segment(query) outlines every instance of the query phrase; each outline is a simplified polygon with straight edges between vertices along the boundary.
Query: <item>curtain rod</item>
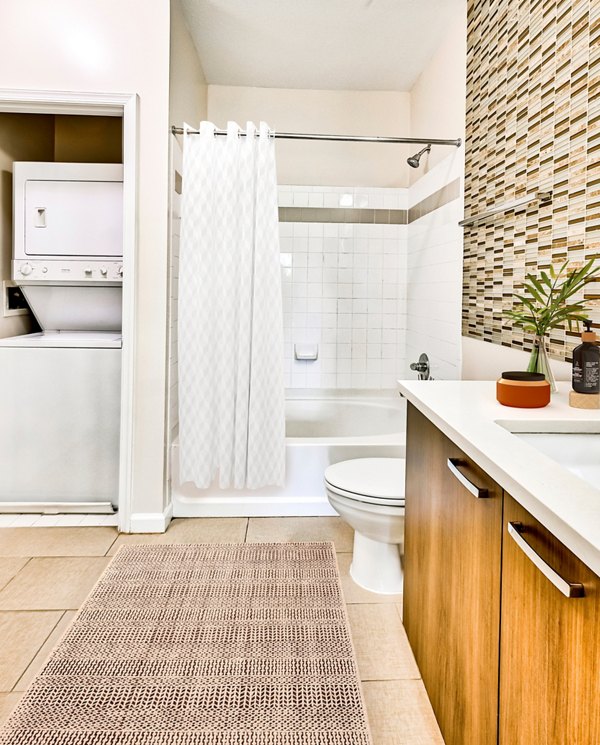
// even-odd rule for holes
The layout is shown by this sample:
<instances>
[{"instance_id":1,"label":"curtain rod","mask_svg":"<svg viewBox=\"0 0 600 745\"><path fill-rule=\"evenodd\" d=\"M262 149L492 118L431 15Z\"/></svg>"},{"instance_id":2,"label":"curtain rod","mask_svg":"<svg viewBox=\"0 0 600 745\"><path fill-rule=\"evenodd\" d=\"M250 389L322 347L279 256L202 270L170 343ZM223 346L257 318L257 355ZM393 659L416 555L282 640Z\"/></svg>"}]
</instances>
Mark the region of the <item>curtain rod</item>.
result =
<instances>
[{"instance_id":1,"label":"curtain rod","mask_svg":"<svg viewBox=\"0 0 600 745\"><path fill-rule=\"evenodd\" d=\"M370 136L350 136L319 134L310 134L273 132L269 135L277 139L307 140L328 141L353 142L370 142L400 144L411 144L452 145L458 147L462 144L462 139L435 139L413 138L390 137ZM187 131L180 127L172 126L171 133L175 135L181 134L185 134ZM227 130L221 130L217 129L213 131L215 135L227 135ZM188 129L186 134L199 134L199 130L194 130ZM242 130L239 133L240 136L246 136L246 132Z\"/></svg>"}]
</instances>

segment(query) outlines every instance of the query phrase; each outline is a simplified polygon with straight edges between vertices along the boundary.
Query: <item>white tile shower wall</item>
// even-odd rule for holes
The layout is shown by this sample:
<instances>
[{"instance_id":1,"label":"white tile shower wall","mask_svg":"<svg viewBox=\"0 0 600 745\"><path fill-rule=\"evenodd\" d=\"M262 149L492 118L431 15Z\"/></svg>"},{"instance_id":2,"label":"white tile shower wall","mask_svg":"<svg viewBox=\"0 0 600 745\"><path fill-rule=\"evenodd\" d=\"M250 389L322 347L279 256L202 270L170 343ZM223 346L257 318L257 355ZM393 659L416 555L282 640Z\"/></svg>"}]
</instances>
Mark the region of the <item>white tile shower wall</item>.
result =
<instances>
[{"instance_id":1,"label":"white tile shower wall","mask_svg":"<svg viewBox=\"0 0 600 745\"><path fill-rule=\"evenodd\" d=\"M410 223L408 230L406 322L406 377L414 378L415 374L407 368L410 363L417 360L422 351L428 354L432 368L432 377L439 379L459 379L461 375L461 306L462 284L462 229L457 225L463 214L464 153L462 148L444 160L410 187L409 200L412 207L456 179L460 178L460 197Z\"/></svg>"},{"instance_id":2,"label":"white tile shower wall","mask_svg":"<svg viewBox=\"0 0 600 745\"><path fill-rule=\"evenodd\" d=\"M393 388L405 367L405 348L406 252L407 226L357 223L313 223L281 222L280 227L284 322L284 359L286 388ZM405 209L407 205L406 189L354 189L331 187L281 186L279 192L281 206L308 207L338 207L380 209ZM319 358L315 361L295 360L294 345L307 342L319 345Z\"/></svg>"},{"instance_id":3,"label":"white tile shower wall","mask_svg":"<svg viewBox=\"0 0 600 745\"><path fill-rule=\"evenodd\" d=\"M348 187L292 185L281 185L279 189L279 207L285 207L336 208L403 209L408 207L409 189L401 188Z\"/></svg>"}]
</instances>

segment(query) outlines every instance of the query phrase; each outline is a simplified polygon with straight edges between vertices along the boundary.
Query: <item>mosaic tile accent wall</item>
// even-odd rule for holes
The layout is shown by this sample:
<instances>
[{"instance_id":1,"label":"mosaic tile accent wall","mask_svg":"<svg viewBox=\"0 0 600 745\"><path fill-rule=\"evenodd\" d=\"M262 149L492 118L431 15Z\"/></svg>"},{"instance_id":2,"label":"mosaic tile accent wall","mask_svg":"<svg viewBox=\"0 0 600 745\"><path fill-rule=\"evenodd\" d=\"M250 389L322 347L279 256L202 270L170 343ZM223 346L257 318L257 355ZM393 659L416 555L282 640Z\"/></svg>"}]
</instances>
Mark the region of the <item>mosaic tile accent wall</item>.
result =
<instances>
[{"instance_id":1,"label":"mosaic tile accent wall","mask_svg":"<svg viewBox=\"0 0 600 745\"><path fill-rule=\"evenodd\" d=\"M501 314L512 305L512 295L525 275L565 261L582 262L593 257L600 261L600 2L596 0L468 0L468 26L465 215L475 215L494 206L542 191L552 191L552 198L548 204L534 203L517 211L504 213L476 226L464 228L463 335L529 351L532 340ZM550 351L553 357L567 359L580 338L564 328L551 332ZM584 292L595 328L600 329L600 282L592 282Z\"/></svg>"}]
</instances>

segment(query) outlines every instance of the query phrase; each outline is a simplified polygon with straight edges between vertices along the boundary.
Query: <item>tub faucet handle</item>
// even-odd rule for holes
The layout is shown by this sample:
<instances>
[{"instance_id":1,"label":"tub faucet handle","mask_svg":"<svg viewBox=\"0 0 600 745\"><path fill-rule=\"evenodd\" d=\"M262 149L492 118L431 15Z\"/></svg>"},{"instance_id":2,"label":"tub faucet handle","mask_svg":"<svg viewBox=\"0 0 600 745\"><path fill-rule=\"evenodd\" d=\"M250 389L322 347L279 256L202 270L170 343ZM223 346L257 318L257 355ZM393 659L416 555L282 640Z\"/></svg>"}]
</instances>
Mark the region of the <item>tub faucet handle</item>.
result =
<instances>
[{"instance_id":1,"label":"tub faucet handle","mask_svg":"<svg viewBox=\"0 0 600 745\"><path fill-rule=\"evenodd\" d=\"M418 362L414 362L410 364L410 369L418 373L418 380L431 380L430 371L430 365L429 360L427 354L422 353L419 358Z\"/></svg>"}]
</instances>

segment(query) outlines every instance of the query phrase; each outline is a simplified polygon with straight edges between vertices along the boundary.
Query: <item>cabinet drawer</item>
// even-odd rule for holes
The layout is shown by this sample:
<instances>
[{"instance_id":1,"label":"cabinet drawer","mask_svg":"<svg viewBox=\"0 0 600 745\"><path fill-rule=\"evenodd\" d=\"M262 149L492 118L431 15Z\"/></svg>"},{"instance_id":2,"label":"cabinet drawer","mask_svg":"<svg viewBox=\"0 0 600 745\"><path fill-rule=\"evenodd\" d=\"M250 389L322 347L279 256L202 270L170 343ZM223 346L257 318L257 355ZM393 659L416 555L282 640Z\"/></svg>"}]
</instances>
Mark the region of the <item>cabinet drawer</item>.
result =
<instances>
[{"instance_id":1,"label":"cabinet drawer","mask_svg":"<svg viewBox=\"0 0 600 745\"><path fill-rule=\"evenodd\" d=\"M502 570L502 603L500 673L500 745L590 745L600 742L600 707L597 702L600 691L600 579L511 497L504 493L504 528Z\"/></svg>"}]
</instances>

